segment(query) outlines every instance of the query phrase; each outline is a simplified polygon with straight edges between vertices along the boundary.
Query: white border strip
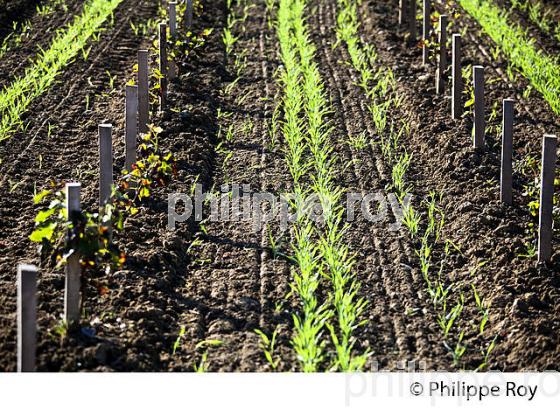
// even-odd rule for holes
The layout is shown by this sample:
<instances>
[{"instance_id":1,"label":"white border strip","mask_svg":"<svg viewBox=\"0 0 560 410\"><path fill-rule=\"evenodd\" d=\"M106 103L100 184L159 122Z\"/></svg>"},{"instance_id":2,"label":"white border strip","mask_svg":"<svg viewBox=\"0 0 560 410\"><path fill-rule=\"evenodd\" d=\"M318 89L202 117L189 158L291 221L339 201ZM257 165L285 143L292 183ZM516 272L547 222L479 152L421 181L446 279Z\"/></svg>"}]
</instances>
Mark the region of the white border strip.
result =
<instances>
[{"instance_id":1,"label":"white border strip","mask_svg":"<svg viewBox=\"0 0 560 410\"><path fill-rule=\"evenodd\" d=\"M93 410L118 408L127 409L280 409L287 410L322 409L374 409L384 405L414 406L414 410L435 408L443 405L447 408L465 408L499 404L508 405L508 410L532 408L556 408L560 394L560 372L528 373L380 373L354 374L197 374L139 374L108 374L104 373L62 374L0 374L0 396L3 408L40 408Z\"/></svg>"}]
</instances>

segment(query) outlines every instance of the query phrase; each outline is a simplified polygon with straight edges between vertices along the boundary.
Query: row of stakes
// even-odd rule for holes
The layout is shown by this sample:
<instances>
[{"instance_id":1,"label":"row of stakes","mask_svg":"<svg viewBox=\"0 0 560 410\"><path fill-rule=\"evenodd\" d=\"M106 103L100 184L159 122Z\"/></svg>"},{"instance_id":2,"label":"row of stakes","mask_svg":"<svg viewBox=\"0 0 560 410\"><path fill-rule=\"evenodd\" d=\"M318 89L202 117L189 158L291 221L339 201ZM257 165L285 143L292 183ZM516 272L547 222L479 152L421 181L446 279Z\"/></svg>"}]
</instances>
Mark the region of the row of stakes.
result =
<instances>
[{"instance_id":1,"label":"row of stakes","mask_svg":"<svg viewBox=\"0 0 560 410\"><path fill-rule=\"evenodd\" d=\"M542 144L541 174L538 243L538 262L549 262L552 256L553 218L553 201L555 172L557 157L557 136L544 134ZM512 165L514 118L514 99L507 98L502 100L502 134L500 188L500 198L503 203L511 205L513 201L512 179ZM473 68L474 104L473 135L473 148L482 149L485 145L485 111L484 90L485 86L484 67L476 64ZM453 119L460 119L463 113L463 105L461 97L463 92L461 61L461 34L452 34L452 57L451 66L452 83L451 96L451 115ZM435 86L437 94L443 94L445 88L447 64L447 35L448 15L439 15L439 49L437 65ZM399 24L408 28L409 35L412 41L416 41L416 0L399 0ZM431 0L423 0L422 37L422 61L425 66L429 64L428 42L432 28L431 23Z\"/></svg>"},{"instance_id":2,"label":"row of stakes","mask_svg":"<svg viewBox=\"0 0 560 410\"><path fill-rule=\"evenodd\" d=\"M22 263L17 266L17 372L33 372L36 367L37 326L37 279L39 270L36 266ZM149 51L142 49L137 54L138 62L137 85L125 85L125 168L130 171L136 160L137 136L148 131L150 105L149 100ZM168 80L174 79L177 73L174 63L167 65L167 29L169 23L169 34L172 40L176 36L177 24L177 2L169 2L168 15L168 23L160 23L158 28L159 52L159 70L162 74L159 80L159 109L165 110L167 102ZM99 205L101 209L110 198L113 182L112 124L100 124L98 128L99 155ZM64 318L68 326L75 326L80 321L80 293L81 273L80 256L75 253L68 258L65 268ZM75 182L65 184L67 202L66 207L69 220L81 210L80 192L82 184ZM186 29L191 30L193 17L193 0L186 0L186 9L184 20Z\"/></svg>"}]
</instances>

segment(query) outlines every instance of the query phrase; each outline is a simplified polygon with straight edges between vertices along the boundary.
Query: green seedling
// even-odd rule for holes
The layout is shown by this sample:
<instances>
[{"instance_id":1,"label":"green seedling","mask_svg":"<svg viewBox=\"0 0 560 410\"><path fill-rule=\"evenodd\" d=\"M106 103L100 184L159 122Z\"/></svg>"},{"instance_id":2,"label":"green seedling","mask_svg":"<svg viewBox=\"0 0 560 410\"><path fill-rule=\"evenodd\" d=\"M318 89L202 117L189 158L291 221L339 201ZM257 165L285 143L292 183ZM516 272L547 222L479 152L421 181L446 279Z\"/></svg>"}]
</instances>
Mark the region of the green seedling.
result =
<instances>
[{"instance_id":1,"label":"green seedling","mask_svg":"<svg viewBox=\"0 0 560 410\"><path fill-rule=\"evenodd\" d=\"M350 146L357 150L361 150L365 149L368 145L368 143L366 131L363 131L363 132L355 136L349 136L349 138L348 142Z\"/></svg>"},{"instance_id":2,"label":"green seedling","mask_svg":"<svg viewBox=\"0 0 560 410\"><path fill-rule=\"evenodd\" d=\"M392 187L397 195L397 199L401 202L403 201L404 197L408 192L405 182L405 175L410 165L412 159L412 155L410 155L406 152L402 153L404 154L399 155L397 161L394 163L392 171Z\"/></svg>"},{"instance_id":3,"label":"green seedling","mask_svg":"<svg viewBox=\"0 0 560 410\"><path fill-rule=\"evenodd\" d=\"M273 258L275 259L279 256L284 256L281 249L281 244L275 239L271 229L269 225L267 225L267 230L268 234L269 244L272 254Z\"/></svg>"},{"instance_id":4,"label":"green seedling","mask_svg":"<svg viewBox=\"0 0 560 410\"><path fill-rule=\"evenodd\" d=\"M447 344L447 342L444 342L445 347L449 350L452 356L453 360L454 366L458 367L463 356L467 349L466 345L462 344L464 336L464 331L462 331L459 336L456 344L454 348L450 348L452 347Z\"/></svg>"},{"instance_id":5,"label":"green seedling","mask_svg":"<svg viewBox=\"0 0 560 410\"><path fill-rule=\"evenodd\" d=\"M92 48L90 45L90 47L82 49L82 57L84 61L87 61L89 57Z\"/></svg>"},{"instance_id":6,"label":"green seedling","mask_svg":"<svg viewBox=\"0 0 560 410\"><path fill-rule=\"evenodd\" d=\"M181 342L186 333L186 327L183 325L181 325L179 334L173 345L173 347L172 354L175 355L177 351L180 347L181 346Z\"/></svg>"},{"instance_id":7,"label":"green seedling","mask_svg":"<svg viewBox=\"0 0 560 410\"><path fill-rule=\"evenodd\" d=\"M280 357L274 358L275 354L275 347L276 339L278 332L279 328L277 327L273 332L271 336L269 337L263 332L261 330L257 329L254 330L256 334L260 337L260 341L259 345L267 361L270 365L273 370L277 370L276 369L280 361Z\"/></svg>"},{"instance_id":8,"label":"green seedling","mask_svg":"<svg viewBox=\"0 0 560 410\"><path fill-rule=\"evenodd\" d=\"M207 362L208 356L208 352L209 348L219 346L223 344L223 342L219 340L212 340L204 340L196 344L195 350L202 352L201 357L199 363L194 365L195 372L199 373L203 373L207 371L208 367Z\"/></svg>"},{"instance_id":9,"label":"green seedling","mask_svg":"<svg viewBox=\"0 0 560 410\"><path fill-rule=\"evenodd\" d=\"M414 209L411 203L403 202L403 209L402 207L403 213L402 222L408 230L412 238L415 238L419 232L420 216Z\"/></svg>"},{"instance_id":10,"label":"green seedling","mask_svg":"<svg viewBox=\"0 0 560 410\"><path fill-rule=\"evenodd\" d=\"M486 350L482 350L483 361L482 362L477 369L478 371L483 370L488 366L489 357L491 353L495 347L497 338L497 336L495 336L492 341L489 345Z\"/></svg>"},{"instance_id":11,"label":"green seedling","mask_svg":"<svg viewBox=\"0 0 560 410\"><path fill-rule=\"evenodd\" d=\"M525 248L524 252L518 255L518 257L525 259L532 259L536 258L538 249L536 244L532 242L527 242L524 244Z\"/></svg>"},{"instance_id":12,"label":"green seedling","mask_svg":"<svg viewBox=\"0 0 560 410\"><path fill-rule=\"evenodd\" d=\"M69 327L66 321L62 319L61 319L57 321L57 322L50 330L49 328L48 334L54 341L58 341L60 343L61 347L68 334Z\"/></svg>"},{"instance_id":13,"label":"green seedling","mask_svg":"<svg viewBox=\"0 0 560 410\"><path fill-rule=\"evenodd\" d=\"M232 54L235 43L238 41L238 38L233 35L230 29L226 28L225 28L222 35L222 39L223 43L224 43L226 56L228 56Z\"/></svg>"}]
</instances>

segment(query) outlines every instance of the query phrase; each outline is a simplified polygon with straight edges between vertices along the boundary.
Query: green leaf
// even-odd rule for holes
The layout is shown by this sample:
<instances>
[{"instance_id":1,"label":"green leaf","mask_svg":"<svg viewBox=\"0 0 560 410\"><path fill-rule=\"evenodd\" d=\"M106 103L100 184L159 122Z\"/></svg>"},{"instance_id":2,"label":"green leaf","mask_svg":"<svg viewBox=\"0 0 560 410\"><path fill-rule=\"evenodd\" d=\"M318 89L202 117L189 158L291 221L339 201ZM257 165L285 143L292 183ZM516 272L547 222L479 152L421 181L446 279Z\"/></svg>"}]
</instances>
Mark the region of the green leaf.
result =
<instances>
[{"instance_id":1,"label":"green leaf","mask_svg":"<svg viewBox=\"0 0 560 410\"><path fill-rule=\"evenodd\" d=\"M40 224L44 222L55 213L57 209L55 208L50 208L50 209L39 211L35 218L35 222L36 224Z\"/></svg>"},{"instance_id":2,"label":"green leaf","mask_svg":"<svg viewBox=\"0 0 560 410\"><path fill-rule=\"evenodd\" d=\"M148 198L150 196L150 192L148 188L144 187L142 187L140 191L139 197L142 198Z\"/></svg>"},{"instance_id":3,"label":"green leaf","mask_svg":"<svg viewBox=\"0 0 560 410\"><path fill-rule=\"evenodd\" d=\"M50 241L57 225L57 223L53 222L53 223L35 230L29 237L30 240L34 242L41 242L45 239Z\"/></svg>"},{"instance_id":4,"label":"green leaf","mask_svg":"<svg viewBox=\"0 0 560 410\"><path fill-rule=\"evenodd\" d=\"M471 284L471 288L473 289L473 292L475 299L476 304L480 309L481 305L481 300L478 294L475 286L473 285L475 284Z\"/></svg>"},{"instance_id":5,"label":"green leaf","mask_svg":"<svg viewBox=\"0 0 560 410\"><path fill-rule=\"evenodd\" d=\"M480 333L481 335L484 331L485 326L488 321L488 316L485 315L482 319L481 322L479 326Z\"/></svg>"},{"instance_id":6,"label":"green leaf","mask_svg":"<svg viewBox=\"0 0 560 410\"><path fill-rule=\"evenodd\" d=\"M213 339L207 339L209 340L204 340L196 344L195 349L198 349L209 346L218 346L222 344L223 344L223 342L219 340Z\"/></svg>"},{"instance_id":7,"label":"green leaf","mask_svg":"<svg viewBox=\"0 0 560 410\"><path fill-rule=\"evenodd\" d=\"M34 196L33 199L35 205L39 204L45 197L52 193L52 191L50 190L44 190Z\"/></svg>"}]
</instances>

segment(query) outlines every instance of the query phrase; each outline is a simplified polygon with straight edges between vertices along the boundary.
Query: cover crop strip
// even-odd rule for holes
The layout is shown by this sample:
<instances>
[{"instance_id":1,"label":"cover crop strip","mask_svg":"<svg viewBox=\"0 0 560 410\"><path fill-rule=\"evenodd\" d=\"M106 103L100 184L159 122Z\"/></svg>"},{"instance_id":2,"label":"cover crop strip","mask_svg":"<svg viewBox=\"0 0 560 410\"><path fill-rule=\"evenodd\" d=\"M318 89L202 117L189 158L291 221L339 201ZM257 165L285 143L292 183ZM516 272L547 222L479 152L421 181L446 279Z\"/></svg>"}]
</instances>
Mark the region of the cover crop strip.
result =
<instances>
[{"instance_id":1,"label":"cover crop strip","mask_svg":"<svg viewBox=\"0 0 560 410\"><path fill-rule=\"evenodd\" d=\"M296 17L295 35L300 55L304 81L303 85L306 102L306 112L308 119L308 133L307 142L312 155L311 163L316 173L312 181L312 190L319 198L322 206L325 228L317 227L321 234L319 248L323 261L322 268L330 282L332 290L332 301L336 314L338 332L331 324L327 323L337 355L331 367L345 371L360 370L365 364L367 354L352 355L354 341L352 336L353 330L359 326L358 319L365 309L366 302L357 296L359 285L352 270L354 260L342 238L348 226L343 223L343 207L341 206L343 190L333 182L334 172L339 164L329 140L331 130L325 118L330 110L330 105L327 98L317 65L313 60L315 53L315 48L309 39L306 24L296 24L304 21L305 5L304 0L297 0L294 5Z\"/></svg>"},{"instance_id":2,"label":"cover crop strip","mask_svg":"<svg viewBox=\"0 0 560 410\"><path fill-rule=\"evenodd\" d=\"M57 76L87 43L88 39L99 30L108 17L112 15L113 11L123 0L91 0L85 4L82 14L76 17L73 22L64 30L59 30L49 49L41 52L34 64L25 70L25 74L4 88L0 94L0 141L10 138L17 129L23 125L21 118L33 100L47 90Z\"/></svg>"},{"instance_id":3,"label":"cover crop strip","mask_svg":"<svg viewBox=\"0 0 560 410\"><path fill-rule=\"evenodd\" d=\"M556 114L560 114L560 67L558 60L536 49L534 41L528 38L525 31L518 25L508 21L507 13L489 0L458 0L459 4L473 17L475 18L486 32L500 47L513 64L520 68L522 73L543 96Z\"/></svg>"},{"instance_id":4,"label":"cover crop strip","mask_svg":"<svg viewBox=\"0 0 560 410\"><path fill-rule=\"evenodd\" d=\"M411 184L405 182L405 176L412 158L407 152L400 139L403 134L410 134L409 128L404 123L397 133L393 125L387 130L389 114L398 112L402 100L396 89L396 82L391 69L381 66L375 67L378 57L374 48L360 39L359 32L360 25L357 16L357 6L361 0L338 0L336 30L339 41L343 41L348 50L353 68L357 71L361 81L356 85L361 87L369 100L369 109L372 115L372 119L379 136L380 149L384 158L392 168L392 188L403 207L403 223L408 230L411 238L418 247L416 252L426 287L426 292L430 298L436 322L440 327L444 345L450 354L456 367L460 367L462 357L468 348L464 339L467 339L468 325L459 321L465 305L465 296L461 288L461 283L454 282L444 271L445 263L453 249L457 250L453 243L443 238L444 212L439 206L441 195L431 192L428 198L421 202L426 209L425 232L420 236L421 215L412 207L412 201L407 198L412 192ZM472 289L473 297L481 319L476 328L477 334L483 334L489 317L489 305L479 296L473 283L469 283L468 290ZM485 368L495 344L494 338L485 349L481 349L482 356L479 370ZM434 269L434 258L438 257L439 267ZM389 137L384 136L388 131Z\"/></svg>"},{"instance_id":5,"label":"cover crop strip","mask_svg":"<svg viewBox=\"0 0 560 410\"><path fill-rule=\"evenodd\" d=\"M555 13L554 7L549 6L544 3L544 1L536 0L511 0L508 5L517 10L544 34L553 37L558 42L560 42L560 23L556 17L559 13ZM506 8L508 4L506 1Z\"/></svg>"},{"instance_id":6,"label":"cover crop strip","mask_svg":"<svg viewBox=\"0 0 560 410\"><path fill-rule=\"evenodd\" d=\"M293 270L294 280L291 286L293 291L301 300L301 313L293 315L295 333L292 337L292 343L302 367L303 371L312 372L317 371L319 365L322 361L324 344L321 340L321 334L324 327L324 323L329 313L325 305L320 305L316 293L319 283L320 276L316 268L317 262L316 250L312 246L310 238L312 230L311 222L298 219L294 227L295 244L293 244L294 256L297 268ZM291 30L292 23L291 10L291 0L279 0L277 35L279 40L281 56L284 67L281 77L285 92L283 102L284 118L281 127L287 144L286 153L286 162L294 184L295 199L303 197L304 188L300 180L308 171L303 159L305 146L303 123L299 116L302 109L303 93L300 81L300 70Z\"/></svg>"},{"instance_id":7,"label":"cover crop strip","mask_svg":"<svg viewBox=\"0 0 560 410\"><path fill-rule=\"evenodd\" d=\"M4 39L0 41L0 58L3 58L8 51L19 48L24 38L28 38L33 30L32 20L31 18L20 23L16 22L12 23L12 30ZM68 8L64 0L49 0L43 5L36 5L36 14L40 17L39 21L41 22L48 19L54 12L68 13Z\"/></svg>"},{"instance_id":8,"label":"cover crop strip","mask_svg":"<svg viewBox=\"0 0 560 410\"><path fill-rule=\"evenodd\" d=\"M295 242L294 246L295 260L300 271L294 271L293 292L301 299L302 312L294 317L295 333L292 338L293 345L304 371L317 371L324 360L323 352L327 341L322 338L324 327L328 328L336 353L329 364L329 369L346 371L359 370L364 366L368 354L354 355L352 350L354 345L353 331L359 326L358 319L365 307L365 301L356 297L359 287L352 269L354 261L347 247L343 242L343 235L347 228L342 222L343 209L340 205L343 189L334 185L333 178L337 162L329 143L330 129L326 116L330 110L324 87L317 65L314 61L315 49L310 40L304 16L306 4L305 0L280 0L278 15L278 35L284 67L281 78L285 90L283 132L287 142L286 159L294 183L295 209L301 211L301 201L311 195L316 195L322 205L324 225L313 223L306 214L299 214L294 228ZM328 280L329 289L326 301L320 305L317 292L322 276ZM306 184L302 178L309 172L313 172Z\"/></svg>"}]
</instances>

